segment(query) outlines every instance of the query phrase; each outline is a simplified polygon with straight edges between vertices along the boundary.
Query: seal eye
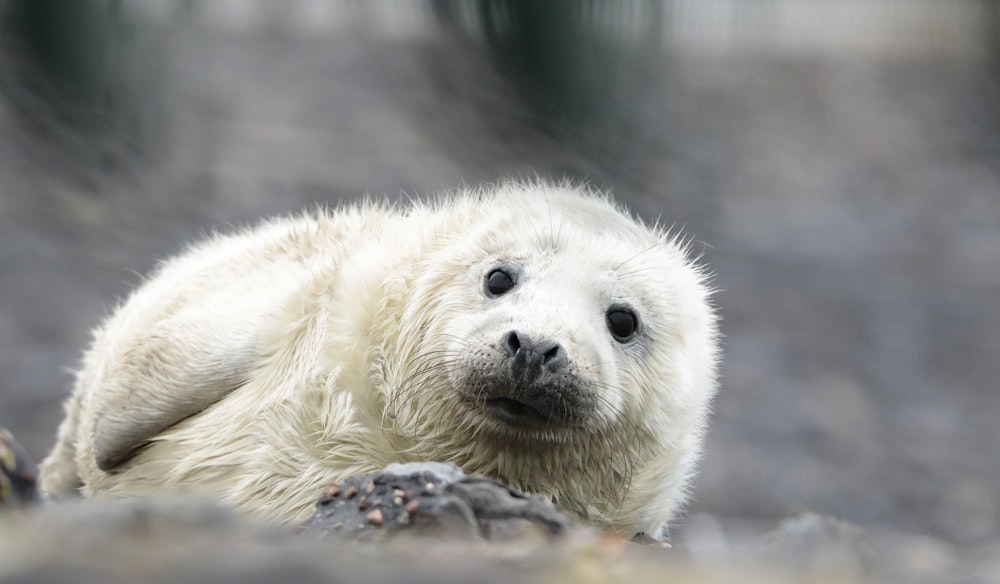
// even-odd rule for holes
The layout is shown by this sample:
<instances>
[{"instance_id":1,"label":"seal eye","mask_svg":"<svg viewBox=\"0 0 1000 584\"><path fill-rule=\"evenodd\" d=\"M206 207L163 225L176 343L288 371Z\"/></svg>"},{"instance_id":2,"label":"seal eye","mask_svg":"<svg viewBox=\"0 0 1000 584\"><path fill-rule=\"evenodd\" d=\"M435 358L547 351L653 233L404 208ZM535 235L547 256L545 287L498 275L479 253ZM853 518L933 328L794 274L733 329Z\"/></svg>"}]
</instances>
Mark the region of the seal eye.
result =
<instances>
[{"instance_id":1,"label":"seal eye","mask_svg":"<svg viewBox=\"0 0 1000 584\"><path fill-rule=\"evenodd\" d=\"M638 318L632 310L621 306L614 306L609 309L606 314L606 322L609 330L618 343L623 343L627 342L633 338L638 330Z\"/></svg>"},{"instance_id":2,"label":"seal eye","mask_svg":"<svg viewBox=\"0 0 1000 584\"><path fill-rule=\"evenodd\" d=\"M515 279L513 274L502 268L495 268L486 275L485 282L485 287L488 294L493 297L497 297L504 294L513 288L515 284Z\"/></svg>"}]
</instances>

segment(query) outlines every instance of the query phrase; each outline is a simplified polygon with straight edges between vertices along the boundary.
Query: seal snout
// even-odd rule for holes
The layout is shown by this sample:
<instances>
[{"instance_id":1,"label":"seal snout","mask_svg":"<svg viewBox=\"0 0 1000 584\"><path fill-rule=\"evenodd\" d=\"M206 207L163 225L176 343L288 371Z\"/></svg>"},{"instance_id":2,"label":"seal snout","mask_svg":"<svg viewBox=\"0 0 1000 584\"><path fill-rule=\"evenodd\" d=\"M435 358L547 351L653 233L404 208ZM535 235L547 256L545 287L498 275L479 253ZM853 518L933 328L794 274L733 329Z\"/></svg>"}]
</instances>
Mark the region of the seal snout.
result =
<instances>
[{"instance_id":1,"label":"seal snout","mask_svg":"<svg viewBox=\"0 0 1000 584\"><path fill-rule=\"evenodd\" d=\"M503 335L501 344L511 361L514 377L530 383L546 375L558 375L568 367L569 360L565 350L559 343L552 341L534 342L525 334L513 330Z\"/></svg>"},{"instance_id":2,"label":"seal snout","mask_svg":"<svg viewBox=\"0 0 1000 584\"><path fill-rule=\"evenodd\" d=\"M493 384L484 402L487 410L496 417L513 426L547 426L578 423L593 407L577 387L568 352L560 343L550 340L535 341L525 334L514 329L501 335L499 346L504 359L502 376L509 381Z\"/></svg>"}]
</instances>

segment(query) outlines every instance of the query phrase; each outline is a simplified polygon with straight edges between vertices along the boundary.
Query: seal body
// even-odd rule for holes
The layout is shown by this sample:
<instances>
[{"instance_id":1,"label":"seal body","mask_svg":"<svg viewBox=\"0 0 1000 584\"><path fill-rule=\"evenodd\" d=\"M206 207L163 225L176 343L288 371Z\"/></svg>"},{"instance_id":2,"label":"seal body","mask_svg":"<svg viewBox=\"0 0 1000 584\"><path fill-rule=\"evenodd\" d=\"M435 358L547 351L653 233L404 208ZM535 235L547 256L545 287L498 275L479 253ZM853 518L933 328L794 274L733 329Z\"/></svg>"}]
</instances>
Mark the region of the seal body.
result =
<instances>
[{"instance_id":1,"label":"seal body","mask_svg":"<svg viewBox=\"0 0 1000 584\"><path fill-rule=\"evenodd\" d=\"M704 275L668 233L639 223L603 196L567 185L510 184L403 207L373 203L268 222L250 230L210 238L168 261L97 329L79 372L54 449L40 467L42 489L57 495L79 490L86 496L130 497L191 491L216 497L251 514L286 521L305 520L325 485L393 463L429 460L453 462L468 473L485 475L548 498L573 518L604 528L660 539L683 500L700 452L715 384L717 333Z\"/></svg>"}]
</instances>

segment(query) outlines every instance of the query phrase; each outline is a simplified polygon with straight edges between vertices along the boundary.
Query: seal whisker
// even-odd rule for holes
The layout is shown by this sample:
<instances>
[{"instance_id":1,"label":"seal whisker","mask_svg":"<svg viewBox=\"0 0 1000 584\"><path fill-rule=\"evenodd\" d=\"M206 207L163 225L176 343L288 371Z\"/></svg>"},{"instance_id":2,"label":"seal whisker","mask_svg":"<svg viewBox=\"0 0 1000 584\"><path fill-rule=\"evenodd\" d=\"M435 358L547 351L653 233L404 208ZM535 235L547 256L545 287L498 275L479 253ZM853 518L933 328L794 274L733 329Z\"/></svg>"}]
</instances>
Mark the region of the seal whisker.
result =
<instances>
[{"instance_id":1,"label":"seal whisker","mask_svg":"<svg viewBox=\"0 0 1000 584\"><path fill-rule=\"evenodd\" d=\"M611 269L616 272L623 267L632 261L644 255L657 249L671 245L670 241L661 241L646 248L634 254Z\"/></svg>"},{"instance_id":2,"label":"seal whisker","mask_svg":"<svg viewBox=\"0 0 1000 584\"><path fill-rule=\"evenodd\" d=\"M621 278L629 278L649 272L661 272L667 269L664 265L652 265L650 266L636 267L625 272L621 272L617 275Z\"/></svg>"}]
</instances>

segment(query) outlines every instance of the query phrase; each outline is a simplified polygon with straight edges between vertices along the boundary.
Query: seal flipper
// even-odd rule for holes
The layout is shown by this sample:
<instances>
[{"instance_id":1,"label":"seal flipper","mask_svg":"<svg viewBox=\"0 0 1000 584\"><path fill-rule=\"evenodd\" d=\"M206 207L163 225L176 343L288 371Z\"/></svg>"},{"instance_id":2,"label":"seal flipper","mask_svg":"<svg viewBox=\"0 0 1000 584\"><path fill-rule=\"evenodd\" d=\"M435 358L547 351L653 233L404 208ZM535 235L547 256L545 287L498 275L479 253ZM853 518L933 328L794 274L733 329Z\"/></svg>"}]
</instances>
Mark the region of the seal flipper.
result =
<instances>
[{"instance_id":1,"label":"seal flipper","mask_svg":"<svg viewBox=\"0 0 1000 584\"><path fill-rule=\"evenodd\" d=\"M125 462L157 435L185 419L209 407L250 380L257 353L252 350L254 336L245 330L221 331L210 326L189 334L179 334L175 329L169 334L150 334L105 377L104 383L119 386L112 391L105 387L103 395L119 397L104 404L97 416L93 430L94 455L99 469L108 473Z\"/></svg>"},{"instance_id":2,"label":"seal flipper","mask_svg":"<svg viewBox=\"0 0 1000 584\"><path fill-rule=\"evenodd\" d=\"M111 471L126 461L158 434L187 418L205 409L245 383L246 376L234 371L231 377L212 380L204 379L201 386L191 386L192 393L179 392L169 396L160 396L156 409L140 405L141 401L148 396L146 391L134 391L128 400L116 407L100 414L97 419L94 434L94 453L98 468L106 472Z\"/></svg>"}]
</instances>

